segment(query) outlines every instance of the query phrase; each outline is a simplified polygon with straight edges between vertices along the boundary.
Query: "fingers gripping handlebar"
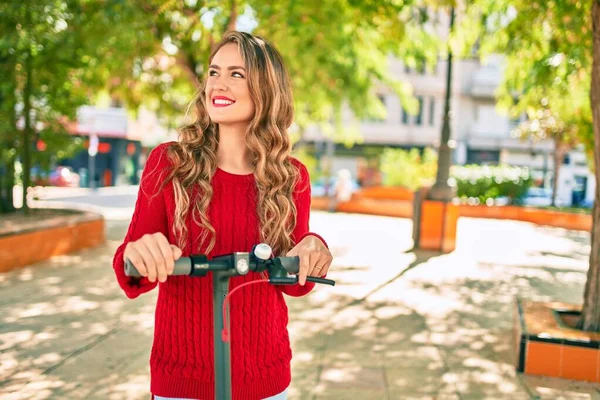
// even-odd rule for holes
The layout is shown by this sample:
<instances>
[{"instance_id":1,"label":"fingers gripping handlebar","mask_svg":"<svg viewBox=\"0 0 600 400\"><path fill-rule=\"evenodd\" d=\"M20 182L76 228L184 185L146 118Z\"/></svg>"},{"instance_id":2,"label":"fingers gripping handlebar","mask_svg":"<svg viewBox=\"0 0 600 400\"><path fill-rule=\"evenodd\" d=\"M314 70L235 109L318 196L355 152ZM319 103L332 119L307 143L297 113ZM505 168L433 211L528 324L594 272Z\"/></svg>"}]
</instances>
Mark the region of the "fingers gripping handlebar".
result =
<instances>
[{"instance_id":1,"label":"fingers gripping handlebar","mask_svg":"<svg viewBox=\"0 0 600 400\"><path fill-rule=\"evenodd\" d=\"M267 271L270 284L291 285L298 283L298 277L294 275L299 272L299 257L279 257L271 258L271 248L265 244L255 246L251 253L234 253L209 260L205 255L199 255L188 257L182 257L175 261L174 269L171 275L182 276L204 276L210 271L229 271L231 276L244 275L251 271L258 272ZM126 259L125 264L125 276L138 277L142 276L132 263ZM309 276L306 281L335 286L335 281L327 279Z\"/></svg>"}]
</instances>

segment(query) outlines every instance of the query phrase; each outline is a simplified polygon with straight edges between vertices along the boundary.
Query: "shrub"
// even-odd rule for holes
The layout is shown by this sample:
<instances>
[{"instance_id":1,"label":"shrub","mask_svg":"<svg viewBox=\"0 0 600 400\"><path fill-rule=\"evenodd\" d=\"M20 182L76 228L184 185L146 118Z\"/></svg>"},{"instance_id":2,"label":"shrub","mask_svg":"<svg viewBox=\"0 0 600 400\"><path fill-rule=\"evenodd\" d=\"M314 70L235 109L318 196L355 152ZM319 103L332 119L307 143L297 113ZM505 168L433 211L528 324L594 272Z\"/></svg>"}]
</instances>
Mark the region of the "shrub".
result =
<instances>
[{"instance_id":1,"label":"shrub","mask_svg":"<svg viewBox=\"0 0 600 400\"><path fill-rule=\"evenodd\" d=\"M457 188L457 198L476 200L475 203L490 203L489 199L508 198L513 202L523 196L532 185L532 179L527 168L506 165L494 166L469 165L460 166L451 166L450 176ZM437 169L437 154L434 150L427 148L421 153L418 149L408 150L385 148L380 157L380 168L383 176L383 186L402 186L414 191L422 186L430 186L434 183Z\"/></svg>"},{"instance_id":2,"label":"shrub","mask_svg":"<svg viewBox=\"0 0 600 400\"><path fill-rule=\"evenodd\" d=\"M405 150L399 149L385 148L380 157L381 172L383 173L383 186L403 186L411 190L415 190L424 185L430 185L434 182L437 166L437 153L431 149L427 148L422 153L417 149Z\"/></svg>"},{"instance_id":3,"label":"shrub","mask_svg":"<svg viewBox=\"0 0 600 400\"><path fill-rule=\"evenodd\" d=\"M515 199L523 197L532 184L532 179L527 168L506 165L494 166L466 165L468 166L452 166L451 171L451 175L456 184L457 192L457 197L464 199L475 198L484 203L489 199L493 199L501 197L508 197L513 203Z\"/></svg>"}]
</instances>

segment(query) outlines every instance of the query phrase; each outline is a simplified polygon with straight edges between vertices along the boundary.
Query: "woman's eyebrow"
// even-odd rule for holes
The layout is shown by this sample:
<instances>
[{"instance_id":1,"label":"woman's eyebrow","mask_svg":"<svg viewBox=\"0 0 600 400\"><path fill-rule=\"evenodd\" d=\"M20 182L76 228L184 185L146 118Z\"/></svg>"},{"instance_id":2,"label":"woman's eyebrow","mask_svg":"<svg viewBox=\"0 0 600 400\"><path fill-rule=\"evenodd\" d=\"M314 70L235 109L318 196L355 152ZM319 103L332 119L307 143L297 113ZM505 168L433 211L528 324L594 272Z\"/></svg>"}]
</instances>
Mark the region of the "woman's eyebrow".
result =
<instances>
[{"instance_id":1,"label":"woman's eyebrow","mask_svg":"<svg viewBox=\"0 0 600 400\"><path fill-rule=\"evenodd\" d=\"M226 69L231 70L240 69L245 71L245 68L241 66L230 66ZM220 69L222 68L217 65L210 65L209 68L212 68L218 70L222 70Z\"/></svg>"}]
</instances>

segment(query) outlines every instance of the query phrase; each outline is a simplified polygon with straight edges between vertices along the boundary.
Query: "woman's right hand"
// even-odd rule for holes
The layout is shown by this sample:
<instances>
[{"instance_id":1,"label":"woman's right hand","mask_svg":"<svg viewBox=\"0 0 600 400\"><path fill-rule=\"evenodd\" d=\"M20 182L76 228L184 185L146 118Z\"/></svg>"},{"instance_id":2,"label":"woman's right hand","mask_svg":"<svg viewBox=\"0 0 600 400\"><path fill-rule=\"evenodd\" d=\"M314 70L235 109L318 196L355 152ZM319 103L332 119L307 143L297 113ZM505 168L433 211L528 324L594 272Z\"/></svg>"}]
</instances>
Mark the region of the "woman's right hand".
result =
<instances>
[{"instance_id":1,"label":"woman's right hand","mask_svg":"<svg viewBox=\"0 0 600 400\"><path fill-rule=\"evenodd\" d=\"M182 251L177 246L170 244L163 233L158 232L153 234L146 234L137 241L129 242L126 246L124 253L124 260L129 260L140 274L142 276L147 277L151 282L155 282L158 277L158 282L165 282L168 275L172 274L174 267L174 261L181 257Z\"/></svg>"}]
</instances>

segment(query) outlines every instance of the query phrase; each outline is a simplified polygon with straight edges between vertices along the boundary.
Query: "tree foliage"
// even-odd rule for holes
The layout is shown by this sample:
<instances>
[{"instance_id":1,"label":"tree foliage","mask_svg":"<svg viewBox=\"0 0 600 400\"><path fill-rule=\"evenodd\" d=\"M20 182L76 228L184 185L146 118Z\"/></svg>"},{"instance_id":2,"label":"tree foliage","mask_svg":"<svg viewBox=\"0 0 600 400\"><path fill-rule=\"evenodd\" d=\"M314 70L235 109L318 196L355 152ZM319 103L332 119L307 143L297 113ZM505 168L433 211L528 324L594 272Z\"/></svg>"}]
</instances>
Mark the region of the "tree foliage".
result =
<instances>
[{"instance_id":1,"label":"tree foliage","mask_svg":"<svg viewBox=\"0 0 600 400\"><path fill-rule=\"evenodd\" d=\"M328 2L283 0L270 1L258 0L236 0L229 2L189 0L178 2L136 0L129 3L136 13L129 22L138 32L143 44L138 51L132 54L133 68L124 68L112 89L133 106L143 104L173 118L180 117L205 73L208 57L213 47L228 29L238 29L262 36L275 44L281 52L291 75L296 103L296 125L302 128L311 123L325 123L340 121L342 107L346 104L359 119L367 116L380 115L384 112L374 90L380 85L390 87L396 92L407 109L416 113L417 104L412 95L412 88L391 74L388 61L390 57L405 59L410 63L421 59L433 65L437 60L440 45L437 36L421 28L427 17L418 6L426 4L413 0L402 2L390 0L361 2L337 0Z\"/></svg>"},{"instance_id":2,"label":"tree foliage","mask_svg":"<svg viewBox=\"0 0 600 400\"><path fill-rule=\"evenodd\" d=\"M550 108L555 116L577 131L578 136L591 155L592 149L591 111L589 99L592 58L592 33L591 6L594 1L570 0L535 0L531 1L511 0L474 0L463 9L465 15L456 34L466 40L456 41L456 45L463 53L476 44L483 59L494 52L505 55L503 79L497 93L499 107L508 110L513 117L523 113L534 114L540 109Z\"/></svg>"},{"instance_id":3,"label":"tree foliage","mask_svg":"<svg viewBox=\"0 0 600 400\"><path fill-rule=\"evenodd\" d=\"M430 186L435 180L437 168L437 153L433 150L429 148L425 148L422 152L415 148L409 150L385 148L380 157L380 168L383 175L383 184L386 186L400 186L408 188L413 191L423 186Z\"/></svg>"},{"instance_id":4,"label":"tree foliage","mask_svg":"<svg viewBox=\"0 0 600 400\"><path fill-rule=\"evenodd\" d=\"M389 57L405 59L410 63L420 59L435 64L439 44L435 35L421 28L427 17L422 8L427 3L416 0L345 1L235 0L225 2L214 0L134 0L125 2L117 0L42 0L30 3L13 0L0 3L0 28L3 34L0 43L0 67L6 78L0 87L2 146L0 174L4 188L12 187L11 170L16 158L28 160L23 141L31 148L40 137L46 142L45 154L33 154L32 164L52 162L52 157L66 156L67 126L74 121L79 106L94 103L102 92L133 110L141 105L157 113L164 124L172 127L180 124L205 72L208 57L213 47L227 30L238 29L264 36L280 49L290 72L296 101L296 125L302 129L309 123L339 123L343 107L347 105L358 118L384 113L375 93L380 84L390 87L397 93L406 109L416 112L417 103L411 95L411 87L401 82L389 72ZM23 113L27 106L31 108L28 120Z\"/></svg>"},{"instance_id":5,"label":"tree foliage","mask_svg":"<svg viewBox=\"0 0 600 400\"><path fill-rule=\"evenodd\" d=\"M497 52L506 54L505 76L498 94L501 103L515 115L532 108L539 109L540 102L546 100L552 112L570 127L574 127L594 164L596 181L600 182L600 175L597 163L600 159L600 77L600 3L596 0L476 0L468 3L463 27L465 32L471 32L470 38L478 40L482 54ZM586 330L600 331L600 187L596 185L595 202L593 214L592 242L582 317L579 326Z\"/></svg>"}]
</instances>

